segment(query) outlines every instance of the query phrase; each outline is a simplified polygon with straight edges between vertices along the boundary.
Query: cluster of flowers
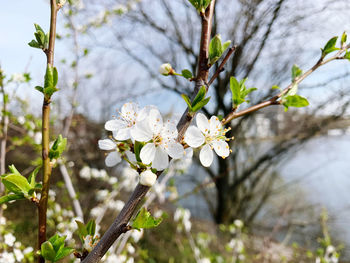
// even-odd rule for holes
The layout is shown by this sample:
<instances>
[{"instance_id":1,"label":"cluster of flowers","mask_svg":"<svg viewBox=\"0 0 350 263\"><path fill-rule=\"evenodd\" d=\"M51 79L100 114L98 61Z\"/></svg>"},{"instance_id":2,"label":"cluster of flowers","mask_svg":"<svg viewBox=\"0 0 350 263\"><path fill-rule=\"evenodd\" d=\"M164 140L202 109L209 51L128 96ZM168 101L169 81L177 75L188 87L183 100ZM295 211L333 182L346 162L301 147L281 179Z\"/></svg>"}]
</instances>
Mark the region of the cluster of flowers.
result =
<instances>
[{"instance_id":1,"label":"cluster of flowers","mask_svg":"<svg viewBox=\"0 0 350 263\"><path fill-rule=\"evenodd\" d=\"M147 106L141 109L134 103L126 103L122 107L118 117L106 122L105 129L112 132L113 136L108 139L99 140L98 144L100 149L108 151L105 161L106 165L110 167L119 163L124 159L129 163L130 167L140 172L140 183L147 186L152 186L155 182L157 178L156 172L168 168L170 158L175 160L184 158L186 154L185 148L189 147L196 148L201 148L199 156L201 162L203 166L207 167L211 165L213 161L213 150L220 156L224 158L228 156L230 152L225 133L229 130L223 128L219 119L214 115L208 120L204 114L198 113L196 119L197 126L193 126L189 127L183 138L178 138L178 132L175 123L170 121L164 121L158 109L154 106Z\"/></svg>"}]
</instances>

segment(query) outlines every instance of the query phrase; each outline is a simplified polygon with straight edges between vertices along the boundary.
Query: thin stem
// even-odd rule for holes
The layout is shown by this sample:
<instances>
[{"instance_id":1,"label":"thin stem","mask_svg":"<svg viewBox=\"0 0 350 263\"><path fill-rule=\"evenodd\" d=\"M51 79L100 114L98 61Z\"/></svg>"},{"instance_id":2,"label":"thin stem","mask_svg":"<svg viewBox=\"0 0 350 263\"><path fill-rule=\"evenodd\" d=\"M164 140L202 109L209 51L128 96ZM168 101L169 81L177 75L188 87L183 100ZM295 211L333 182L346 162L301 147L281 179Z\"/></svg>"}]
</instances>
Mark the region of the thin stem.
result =
<instances>
[{"instance_id":1,"label":"thin stem","mask_svg":"<svg viewBox=\"0 0 350 263\"><path fill-rule=\"evenodd\" d=\"M44 99L42 109L42 152L43 174L43 178L42 182L43 186L40 200L38 206L39 221L38 234L38 248L40 249L41 245L46 241L46 232L47 210L48 196L50 184L50 180L52 167L51 168L50 160L48 155L49 151L49 142L50 132L49 134L50 106L51 100L44 95ZM48 49L44 50L47 58L47 64L53 67L54 61L54 50L56 34L56 27L57 13L59 8L56 3L56 0L50 0L50 6L51 14L50 21L49 44ZM43 263L45 262L44 258L38 256L38 262Z\"/></svg>"},{"instance_id":2,"label":"thin stem","mask_svg":"<svg viewBox=\"0 0 350 263\"><path fill-rule=\"evenodd\" d=\"M224 125L228 123L232 120L245 115L251 113L268 106L281 104L280 100L278 100L296 85L300 83L307 77L320 67L334 60L339 59L343 59L343 57L339 56L348 48L348 46L342 49L335 54L334 56L329 58L325 60L322 58L319 59L314 66L313 66L303 74L302 75L298 77L283 90L277 95L273 97L268 100L261 102L255 105L245 109L238 112L236 111L232 111L222 120L222 124Z\"/></svg>"},{"instance_id":3,"label":"thin stem","mask_svg":"<svg viewBox=\"0 0 350 263\"><path fill-rule=\"evenodd\" d=\"M2 132L0 150L0 175L4 174L5 172L6 153L7 135L8 131L9 119L7 112L7 103L8 105L7 97L4 86L3 81L3 74L1 68L0 69L0 82L1 92L3 97L3 101L2 116L3 116L2 121ZM1 196L4 190L4 186L0 181L0 194Z\"/></svg>"},{"instance_id":4,"label":"thin stem","mask_svg":"<svg viewBox=\"0 0 350 263\"><path fill-rule=\"evenodd\" d=\"M102 237L100 241L82 262L85 263L95 263L101 260L101 259L119 236L127 231L126 227L132 216L139 206L144 197L150 189L149 187L138 184L128 201L125 205L116 219ZM207 82L209 70L207 63L208 61L208 51L211 32L212 24L212 20L215 4L215 0L212 0L202 17L202 26L199 57L198 60L198 68L196 80L195 94L198 89ZM189 114L187 109L178 123L177 127L179 135L177 140L181 141L184 134L191 122L194 116ZM158 175L162 174L158 171Z\"/></svg>"},{"instance_id":5,"label":"thin stem","mask_svg":"<svg viewBox=\"0 0 350 263\"><path fill-rule=\"evenodd\" d=\"M236 46L230 47L226 55L216 71L208 83L208 86L210 86L215 80L224 69L224 67L230 57L236 49Z\"/></svg>"}]
</instances>

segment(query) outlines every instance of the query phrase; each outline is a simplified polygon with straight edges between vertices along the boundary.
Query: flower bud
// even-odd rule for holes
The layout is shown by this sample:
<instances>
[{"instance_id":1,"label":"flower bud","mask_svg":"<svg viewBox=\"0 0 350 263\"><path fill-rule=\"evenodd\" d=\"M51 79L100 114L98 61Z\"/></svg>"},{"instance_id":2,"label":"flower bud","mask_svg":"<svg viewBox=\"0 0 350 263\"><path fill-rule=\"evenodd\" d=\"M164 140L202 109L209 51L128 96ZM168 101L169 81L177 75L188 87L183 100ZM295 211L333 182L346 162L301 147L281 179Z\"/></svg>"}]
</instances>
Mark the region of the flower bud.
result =
<instances>
[{"instance_id":1,"label":"flower bud","mask_svg":"<svg viewBox=\"0 0 350 263\"><path fill-rule=\"evenodd\" d=\"M65 5L66 1L67 0L57 0L56 2L59 7L63 7Z\"/></svg>"},{"instance_id":2,"label":"flower bud","mask_svg":"<svg viewBox=\"0 0 350 263\"><path fill-rule=\"evenodd\" d=\"M174 71L170 63L164 63L166 64L162 64L159 69L159 71L162 75L166 76L171 75L175 72Z\"/></svg>"},{"instance_id":3,"label":"flower bud","mask_svg":"<svg viewBox=\"0 0 350 263\"><path fill-rule=\"evenodd\" d=\"M155 174L150 170L146 170L140 174L140 184L151 187L155 183L157 179L157 175Z\"/></svg>"}]
</instances>

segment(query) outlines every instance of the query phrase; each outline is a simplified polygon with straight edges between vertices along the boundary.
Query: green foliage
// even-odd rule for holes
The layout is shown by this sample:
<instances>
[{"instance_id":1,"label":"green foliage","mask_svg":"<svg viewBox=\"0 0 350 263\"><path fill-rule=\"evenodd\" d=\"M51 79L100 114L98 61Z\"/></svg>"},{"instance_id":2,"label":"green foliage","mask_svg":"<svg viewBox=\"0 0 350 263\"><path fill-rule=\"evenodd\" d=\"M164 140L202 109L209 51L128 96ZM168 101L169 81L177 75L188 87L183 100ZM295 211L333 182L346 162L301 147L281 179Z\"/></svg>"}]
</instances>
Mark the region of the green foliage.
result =
<instances>
[{"instance_id":1,"label":"green foliage","mask_svg":"<svg viewBox=\"0 0 350 263\"><path fill-rule=\"evenodd\" d=\"M184 78L189 79L193 78L193 75L191 71L187 69L181 71L183 72L181 73Z\"/></svg>"},{"instance_id":2,"label":"green foliage","mask_svg":"<svg viewBox=\"0 0 350 263\"><path fill-rule=\"evenodd\" d=\"M34 32L35 40L34 39L29 42L28 45L34 48L44 49L42 50L44 50L48 48L49 42L49 36L47 33L46 35L44 31L38 24L34 24L35 28L36 31Z\"/></svg>"},{"instance_id":3,"label":"green foliage","mask_svg":"<svg viewBox=\"0 0 350 263\"><path fill-rule=\"evenodd\" d=\"M189 109L189 112L192 113L199 111L202 108L210 101L210 97L205 98L206 94L206 87L204 86L202 86L195 97L192 103L190 99L187 95L183 94L181 95L184 100L186 103Z\"/></svg>"},{"instance_id":4,"label":"green foliage","mask_svg":"<svg viewBox=\"0 0 350 263\"><path fill-rule=\"evenodd\" d=\"M14 165L9 166L10 173L1 175L1 180L4 185L6 189L8 194L0 198L0 204L15 200L19 200L27 198L28 199L32 199L35 195L35 190L41 189L41 184L36 183L35 178L40 168L38 167L32 172L28 179L20 174L18 170L16 169Z\"/></svg>"},{"instance_id":5,"label":"green foliage","mask_svg":"<svg viewBox=\"0 0 350 263\"><path fill-rule=\"evenodd\" d=\"M307 99L304 97L296 94L294 95L290 95L285 97L283 101L283 104L285 108L285 111L287 111L289 107L305 107L309 105L309 103Z\"/></svg>"},{"instance_id":6,"label":"green foliage","mask_svg":"<svg viewBox=\"0 0 350 263\"><path fill-rule=\"evenodd\" d=\"M323 58L328 54L334 51L338 50L340 49L335 47L338 37L336 36L332 38L326 43L326 44L323 49L321 49L322 54L322 58Z\"/></svg>"},{"instance_id":7,"label":"green foliage","mask_svg":"<svg viewBox=\"0 0 350 263\"><path fill-rule=\"evenodd\" d=\"M138 213L135 218L132 224L132 227L139 230L142 228L153 228L157 226L162 222L162 218L154 218L151 214L151 213L147 211L147 209L143 207Z\"/></svg>"},{"instance_id":8,"label":"green foliage","mask_svg":"<svg viewBox=\"0 0 350 263\"><path fill-rule=\"evenodd\" d=\"M207 8L211 1L212 0L189 0L190 3L195 7L198 12L204 13L206 8Z\"/></svg>"},{"instance_id":9,"label":"green foliage","mask_svg":"<svg viewBox=\"0 0 350 263\"><path fill-rule=\"evenodd\" d=\"M78 227L77 232L78 235L82 243L84 243L84 238L89 235L93 237L95 235L96 229L96 224L94 220L92 218L85 226L84 223L81 222L77 220L74 221L76 222Z\"/></svg>"},{"instance_id":10,"label":"green foliage","mask_svg":"<svg viewBox=\"0 0 350 263\"><path fill-rule=\"evenodd\" d=\"M341 40L341 47L343 47L346 43L347 39L347 35L345 31L342 35Z\"/></svg>"},{"instance_id":11,"label":"green foliage","mask_svg":"<svg viewBox=\"0 0 350 263\"><path fill-rule=\"evenodd\" d=\"M63 138L61 134L60 134L57 139L56 139L49 152L49 157L51 160L59 158L62 154L66 147L67 142L67 138Z\"/></svg>"},{"instance_id":12,"label":"green foliage","mask_svg":"<svg viewBox=\"0 0 350 263\"><path fill-rule=\"evenodd\" d=\"M239 105L245 102L249 102L246 98L250 93L258 89L254 88L251 88L247 89L245 85L247 78L244 79L239 82L238 81L235 77L232 76L230 79L230 87L232 95L232 107L235 108Z\"/></svg>"},{"instance_id":13,"label":"green foliage","mask_svg":"<svg viewBox=\"0 0 350 263\"><path fill-rule=\"evenodd\" d=\"M46 260L48 260L52 262L56 262L62 259L70 254L75 250L73 249L68 247L64 247L65 243L66 236L60 236L57 233L48 240L41 245L41 256Z\"/></svg>"},{"instance_id":14,"label":"green foliage","mask_svg":"<svg viewBox=\"0 0 350 263\"><path fill-rule=\"evenodd\" d=\"M298 66L294 64L292 68L292 82L294 82L295 81L297 77L301 76L303 73L303 72Z\"/></svg>"},{"instance_id":15,"label":"green foliage","mask_svg":"<svg viewBox=\"0 0 350 263\"><path fill-rule=\"evenodd\" d=\"M344 58L349 60L350 62L350 51L349 51L345 53Z\"/></svg>"},{"instance_id":16,"label":"green foliage","mask_svg":"<svg viewBox=\"0 0 350 263\"><path fill-rule=\"evenodd\" d=\"M222 44L220 34L218 34L212 39L211 40L209 46L209 62L208 60L209 65L213 65L222 55L229 46L231 43L231 41L229 40Z\"/></svg>"},{"instance_id":17,"label":"green foliage","mask_svg":"<svg viewBox=\"0 0 350 263\"><path fill-rule=\"evenodd\" d=\"M56 67L54 67L49 64L47 64L46 73L44 79L44 87L38 86L35 87L38 91L44 94L45 98L49 100L53 94L54 93L59 90L56 87L58 80L58 73Z\"/></svg>"}]
</instances>

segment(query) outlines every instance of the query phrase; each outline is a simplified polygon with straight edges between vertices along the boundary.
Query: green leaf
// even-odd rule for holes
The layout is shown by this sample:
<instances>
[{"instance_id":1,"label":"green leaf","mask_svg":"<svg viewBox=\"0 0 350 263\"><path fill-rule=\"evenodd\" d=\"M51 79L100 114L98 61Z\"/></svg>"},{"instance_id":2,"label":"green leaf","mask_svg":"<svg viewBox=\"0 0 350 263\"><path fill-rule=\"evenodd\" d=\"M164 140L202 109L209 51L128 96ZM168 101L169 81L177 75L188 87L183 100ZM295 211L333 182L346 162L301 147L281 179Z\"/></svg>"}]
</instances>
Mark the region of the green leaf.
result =
<instances>
[{"instance_id":1,"label":"green leaf","mask_svg":"<svg viewBox=\"0 0 350 263\"><path fill-rule=\"evenodd\" d=\"M83 236L84 237L86 237L88 234L86 227L87 226L83 225L85 224L77 220L74 221L77 223L78 229L77 228L78 235L82 242L84 242Z\"/></svg>"},{"instance_id":2,"label":"green leaf","mask_svg":"<svg viewBox=\"0 0 350 263\"><path fill-rule=\"evenodd\" d=\"M41 246L41 254L44 259L49 260L55 262L56 253L53 247L53 245L49 242L51 241L45 241Z\"/></svg>"},{"instance_id":3,"label":"green leaf","mask_svg":"<svg viewBox=\"0 0 350 263\"><path fill-rule=\"evenodd\" d=\"M225 42L222 46L222 50L223 52L230 46L231 42L231 40L229 40Z\"/></svg>"},{"instance_id":4,"label":"green leaf","mask_svg":"<svg viewBox=\"0 0 350 263\"><path fill-rule=\"evenodd\" d=\"M18 193L20 194L10 194L0 197L0 205L4 203L5 203L16 200L21 200L26 199L22 193Z\"/></svg>"},{"instance_id":5,"label":"green leaf","mask_svg":"<svg viewBox=\"0 0 350 263\"><path fill-rule=\"evenodd\" d=\"M341 47L345 44L346 44L347 39L347 35L345 31L342 35L341 40Z\"/></svg>"},{"instance_id":6,"label":"green leaf","mask_svg":"<svg viewBox=\"0 0 350 263\"><path fill-rule=\"evenodd\" d=\"M38 42L37 42L34 40L33 40L27 44L29 45L29 46L34 48L38 48L41 49L41 47Z\"/></svg>"},{"instance_id":7,"label":"green leaf","mask_svg":"<svg viewBox=\"0 0 350 263\"><path fill-rule=\"evenodd\" d=\"M38 24L34 23L35 28L37 32L39 32L46 33L44 31Z\"/></svg>"},{"instance_id":8,"label":"green leaf","mask_svg":"<svg viewBox=\"0 0 350 263\"><path fill-rule=\"evenodd\" d=\"M45 34L42 32L40 31L38 31L34 33L34 35L38 43L41 47L44 47L45 45Z\"/></svg>"},{"instance_id":9,"label":"green leaf","mask_svg":"<svg viewBox=\"0 0 350 263\"><path fill-rule=\"evenodd\" d=\"M55 66L53 69L53 86L56 86L58 81L58 74L57 69Z\"/></svg>"},{"instance_id":10,"label":"green leaf","mask_svg":"<svg viewBox=\"0 0 350 263\"><path fill-rule=\"evenodd\" d=\"M47 98L50 98L55 92L59 90L60 89L58 89L55 87L49 87L45 89L44 92L44 93Z\"/></svg>"},{"instance_id":11,"label":"green leaf","mask_svg":"<svg viewBox=\"0 0 350 263\"><path fill-rule=\"evenodd\" d=\"M211 97L207 97L209 98L206 98L196 104L192 109L193 112L196 112L203 108L210 100Z\"/></svg>"},{"instance_id":12,"label":"green leaf","mask_svg":"<svg viewBox=\"0 0 350 263\"><path fill-rule=\"evenodd\" d=\"M198 92L193 101L191 104L192 108L194 108L197 104L198 103L204 99L206 94L206 88L203 84Z\"/></svg>"},{"instance_id":13,"label":"green leaf","mask_svg":"<svg viewBox=\"0 0 350 263\"><path fill-rule=\"evenodd\" d=\"M344 58L349 60L350 62L350 51L349 51L345 53Z\"/></svg>"},{"instance_id":14,"label":"green leaf","mask_svg":"<svg viewBox=\"0 0 350 263\"><path fill-rule=\"evenodd\" d=\"M36 86L35 89L42 93L44 93L44 88L40 86Z\"/></svg>"},{"instance_id":15,"label":"green leaf","mask_svg":"<svg viewBox=\"0 0 350 263\"><path fill-rule=\"evenodd\" d=\"M87 223L86 228L88 235L91 235L93 237L95 234L96 224L94 220L92 219Z\"/></svg>"},{"instance_id":16,"label":"green leaf","mask_svg":"<svg viewBox=\"0 0 350 263\"><path fill-rule=\"evenodd\" d=\"M74 249L72 248L66 247L62 247L57 251L54 262L56 262L65 257L69 255L74 252Z\"/></svg>"},{"instance_id":17,"label":"green leaf","mask_svg":"<svg viewBox=\"0 0 350 263\"><path fill-rule=\"evenodd\" d=\"M49 88L53 87L54 86L53 83L54 83L53 78L53 67L49 64L47 64L46 72L45 76L44 85L45 92L46 94L46 89Z\"/></svg>"},{"instance_id":18,"label":"green leaf","mask_svg":"<svg viewBox=\"0 0 350 263\"><path fill-rule=\"evenodd\" d=\"M31 188L26 178L23 176L19 174L15 174L13 173L11 174L7 174L2 176L2 181L5 186L7 189L9 191L17 194L22 193L26 196L27 194L28 196L28 191L32 189Z\"/></svg>"},{"instance_id":19,"label":"green leaf","mask_svg":"<svg viewBox=\"0 0 350 263\"><path fill-rule=\"evenodd\" d=\"M323 49L321 49L322 53L322 57L323 57L332 52L336 50L338 50L340 49L335 47L338 37L337 36L332 38L327 42L327 43Z\"/></svg>"},{"instance_id":20,"label":"green leaf","mask_svg":"<svg viewBox=\"0 0 350 263\"><path fill-rule=\"evenodd\" d=\"M35 188L36 184L36 176L39 171L41 167L42 166L39 166L35 168L35 169L28 178L28 183L29 183L31 188Z\"/></svg>"},{"instance_id":21,"label":"green leaf","mask_svg":"<svg viewBox=\"0 0 350 263\"><path fill-rule=\"evenodd\" d=\"M189 0L190 3L196 8L198 12L204 12L206 8L207 8L211 1L212 0Z\"/></svg>"},{"instance_id":22,"label":"green leaf","mask_svg":"<svg viewBox=\"0 0 350 263\"><path fill-rule=\"evenodd\" d=\"M296 94L294 95L286 96L283 101L283 105L285 106L285 111L289 110L288 109L288 107L304 107L309 105L309 103L307 99L306 98Z\"/></svg>"},{"instance_id":23,"label":"green leaf","mask_svg":"<svg viewBox=\"0 0 350 263\"><path fill-rule=\"evenodd\" d=\"M56 234L50 238L49 241L52 245L54 249L55 253L56 252L62 247L64 247L64 243L65 243L66 236L60 236L57 234Z\"/></svg>"},{"instance_id":24,"label":"green leaf","mask_svg":"<svg viewBox=\"0 0 350 263\"><path fill-rule=\"evenodd\" d=\"M213 38L211 40L209 46L209 64L212 65L220 58L223 52L222 47L221 38L220 34L218 34Z\"/></svg>"},{"instance_id":25,"label":"green leaf","mask_svg":"<svg viewBox=\"0 0 350 263\"><path fill-rule=\"evenodd\" d=\"M142 208L136 216L132 224L132 227L139 230L142 228L153 228L157 226L162 222L162 218L155 218L145 209L147 208Z\"/></svg>"},{"instance_id":26,"label":"green leaf","mask_svg":"<svg viewBox=\"0 0 350 263\"><path fill-rule=\"evenodd\" d=\"M138 162L142 163L141 159L140 158L140 154L141 150L144 145L144 143L136 141L135 140L134 149L135 157Z\"/></svg>"},{"instance_id":27,"label":"green leaf","mask_svg":"<svg viewBox=\"0 0 350 263\"><path fill-rule=\"evenodd\" d=\"M192 107L191 102L189 98L186 94L181 94L182 99L183 98L187 105L190 111L192 110Z\"/></svg>"},{"instance_id":28,"label":"green leaf","mask_svg":"<svg viewBox=\"0 0 350 263\"><path fill-rule=\"evenodd\" d=\"M278 85L274 85L270 88L274 90L275 89L281 90L281 89Z\"/></svg>"},{"instance_id":29,"label":"green leaf","mask_svg":"<svg viewBox=\"0 0 350 263\"><path fill-rule=\"evenodd\" d=\"M185 69L183 70L182 71L182 76L187 79L189 79L193 77L193 76L190 70L186 69Z\"/></svg>"},{"instance_id":30,"label":"green leaf","mask_svg":"<svg viewBox=\"0 0 350 263\"><path fill-rule=\"evenodd\" d=\"M296 78L300 76L301 74L302 76L303 71L296 65L294 64L292 68L292 82L294 82Z\"/></svg>"},{"instance_id":31,"label":"green leaf","mask_svg":"<svg viewBox=\"0 0 350 263\"><path fill-rule=\"evenodd\" d=\"M242 103L240 97L241 99L240 92L240 87L239 83L236 78L232 76L230 79L230 87L232 95L232 103L237 106L238 105Z\"/></svg>"},{"instance_id":32,"label":"green leaf","mask_svg":"<svg viewBox=\"0 0 350 263\"><path fill-rule=\"evenodd\" d=\"M59 158L62 154L66 147L67 141L67 139L62 137L62 135L60 134L57 139L56 139L49 152L49 157L51 160Z\"/></svg>"}]
</instances>

